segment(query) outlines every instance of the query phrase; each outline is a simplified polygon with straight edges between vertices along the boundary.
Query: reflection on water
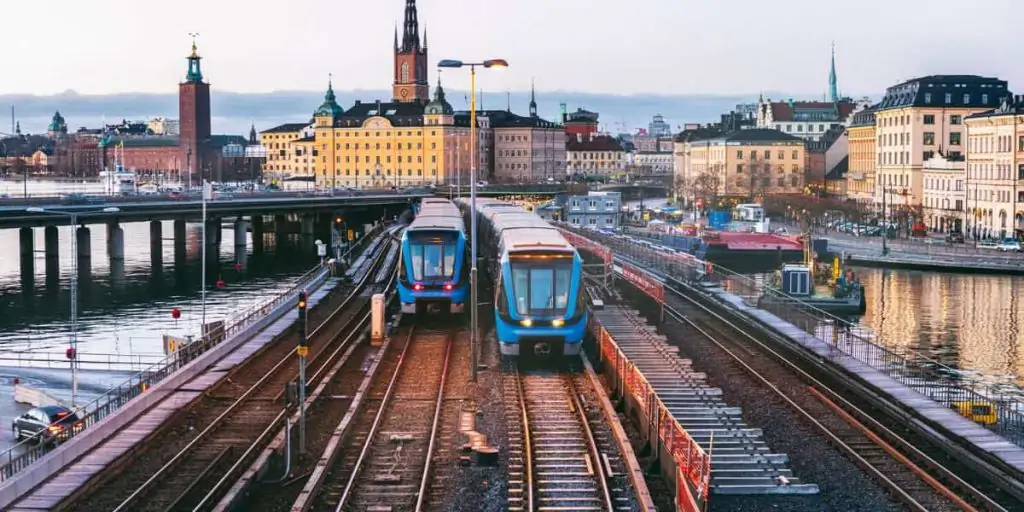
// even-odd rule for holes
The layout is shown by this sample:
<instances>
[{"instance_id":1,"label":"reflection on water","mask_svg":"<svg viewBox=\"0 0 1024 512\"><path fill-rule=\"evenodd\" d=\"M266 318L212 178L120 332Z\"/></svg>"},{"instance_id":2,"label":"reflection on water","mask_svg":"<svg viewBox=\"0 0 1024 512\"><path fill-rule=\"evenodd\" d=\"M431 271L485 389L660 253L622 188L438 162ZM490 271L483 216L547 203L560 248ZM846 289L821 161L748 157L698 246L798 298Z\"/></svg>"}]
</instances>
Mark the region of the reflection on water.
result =
<instances>
[{"instance_id":1,"label":"reflection on water","mask_svg":"<svg viewBox=\"0 0 1024 512\"><path fill-rule=\"evenodd\" d=\"M188 225L185 260L176 265L172 237L172 221L163 222L163 249L154 258L150 246L149 223L124 224L125 258L124 262L112 262L107 255L105 225L91 225L91 263L79 271L79 351L84 354L150 354L162 352L162 334L198 334L202 315L200 293L201 277L200 225ZM34 230L36 254L34 273L23 282L18 254L18 230L0 230L0 351L26 350L62 353L70 338L70 295L68 275L72 267L69 227L59 228L60 263L47 265L42 250L44 245L42 228ZM251 254L251 239L247 248L236 260L232 228L224 229L217 253L209 257L207 276L207 321L214 321L243 310L262 299L284 291L293 280L316 264L314 251L300 251L290 245L274 246L272 236L267 237L263 253ZM181 316L176 322L170 313L174 307L180 308ZM224 288L216 288L217 280L223 280Z\"/></svg>"},{"instance_id":2,"label":"reflection on water","mask_svg":"<svg viewBox=\"0 0 1024 512\"><path fill-rule=\"evenodd\" d=\"M867 312L858 322L877 333L887 346L918 351L952 367L983 372L992 377L1011 375L1020 383L1024 383L1024 368L1020 355L1024 346L1021 329L1024 307L1018 296L1024 286L1024 277L956 274L867 268L856 268L856 272L866 287Z\"/></svg>"}]
</instances>

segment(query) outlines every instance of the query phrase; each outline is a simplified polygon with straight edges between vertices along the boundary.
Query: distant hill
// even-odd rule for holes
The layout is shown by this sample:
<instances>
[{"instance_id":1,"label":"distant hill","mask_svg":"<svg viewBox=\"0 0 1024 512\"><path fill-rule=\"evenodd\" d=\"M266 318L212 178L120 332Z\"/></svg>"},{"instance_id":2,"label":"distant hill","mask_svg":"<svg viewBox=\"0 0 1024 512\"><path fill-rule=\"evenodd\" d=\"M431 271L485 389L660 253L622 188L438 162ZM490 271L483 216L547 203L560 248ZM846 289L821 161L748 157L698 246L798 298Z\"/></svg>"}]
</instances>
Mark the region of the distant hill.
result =
<instances>
[{"instance_id":1,"label":"distant hill","mask_svg":"<svg viewBox=\"0 0 1024 512\"><path fill-rule=\"evenodd\" d=\"M632 132L638 127L646 127L653 115L661 113L674 128L685 123L717 121L719 115L735 108L737 104L756 101L756 95L613 95L578 92L544 91L537 94L539 114L543 117L554 120L559 116L559 102L566 102L569 112L581 108L599 112L603 130L617 133L623 131ZM14 105L16 116L25 132L41 132L45 130L54 111L59 109L72 131L82 126L97 127L104 118L110 123L123 119L144 119L157 116L177 118L178 103L177 94L150 94L134 93L103 95L83 95L70 91L50 96L18 95L0 95L0 133L10 132L10 105ZM213 91L212 99L213 130L218 133L247 134L251 122L255 122L258 131L287 122L300 122L309 118L314 109L323 101L323 92L291 91L250 94ZM529 92L484 92L482 99L483 108L506 108L510 102L513 112L526 113L529 101ZM365 101L388 100L392 92L381 90L338 91L338 102L345 108L358 99ZM468 109L467 92L448 90L447 97L456 109ZM771 94L772 98L784 98L785 94Z\"/></svg>"}]
</instances>

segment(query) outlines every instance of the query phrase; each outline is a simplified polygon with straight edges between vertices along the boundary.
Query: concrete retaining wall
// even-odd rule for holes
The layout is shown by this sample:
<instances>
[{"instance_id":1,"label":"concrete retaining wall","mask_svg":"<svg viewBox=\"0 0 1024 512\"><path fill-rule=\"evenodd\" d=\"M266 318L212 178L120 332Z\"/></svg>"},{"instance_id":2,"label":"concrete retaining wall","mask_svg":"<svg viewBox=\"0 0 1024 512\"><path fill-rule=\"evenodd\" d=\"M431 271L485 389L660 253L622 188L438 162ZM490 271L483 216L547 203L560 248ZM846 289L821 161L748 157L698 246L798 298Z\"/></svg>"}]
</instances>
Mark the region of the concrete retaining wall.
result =
<instances>
[{"instance_id":1,"label":"concrete retaining wall","mask_svg":"<svg viewBox=\"0 0 1024 512\"><path fill-rule=\"evenodd\" d=\"M297 294L290 297L271 312L230 338L222 342L152 387L94 425L52 451L5 482L0 489L0 510L4 510L15 501L79 458L94 449L116 432L133 421L150 408L160 402L176 389L198 375L286 313L296 307ZM308 282L307 290L312 291L320 287L329 274L324 270Z\"/></svg>"}]
</instances>

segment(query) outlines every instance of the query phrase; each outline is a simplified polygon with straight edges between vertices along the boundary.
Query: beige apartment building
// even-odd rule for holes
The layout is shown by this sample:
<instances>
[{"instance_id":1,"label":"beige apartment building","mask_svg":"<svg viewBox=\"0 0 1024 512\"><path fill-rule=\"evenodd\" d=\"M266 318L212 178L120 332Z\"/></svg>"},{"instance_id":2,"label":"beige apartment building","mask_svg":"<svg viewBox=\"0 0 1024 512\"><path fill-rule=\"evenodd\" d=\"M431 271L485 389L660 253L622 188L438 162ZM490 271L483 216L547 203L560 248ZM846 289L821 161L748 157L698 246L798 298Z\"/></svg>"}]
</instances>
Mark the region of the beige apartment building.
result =
<instances>
[{"instance_id":1,"label":"beige apartment building","mask_svg":"<svg viewBox=\"0 0 1024 512\"><path fill-rule=\"evenodd\" d=\"M684 156L683 162L690 177L688 185L693 188L696 199L709 199L713 196L720 197L745 197L802 192L805 185L806 150L804 139L772 129L749 129L710 139L685 142L681 152Z\"/></svg>"},{"instance_id":2,"label":"beige apartment building","mask_svg":"<svg viewBox=\"0 0 1024 512\"><path fill-rule=\"evenodd\" d=\"M1024 100L1020 97L1005 96L999 108L967 117L967 152L965 184L966 188L966 232L972 236L1000 238L1017 236L1024 227Z\"/></svg>"},{"instance_id":3,"label":"beige apartment building","mask_svg":"<svg viewBox=\"0 0 1024 512\"><path fill-rule=\"evenodd\" d=\"M923 197L922 201L923 221L928 228L936 232L963 232L965 212L965 162L961 160L950 160L938 154L923 163Z\"/></svg>"},{"instance_id":4,"label":"beige apartment building","mask_svg":"<svg viewBox=\"0 0 1024 512\"><path fill-rule=\"evenodd\" d=\"M621 145L617 139L608 135L586 134L579 133L569 136L566 142L567 174L572 174L609 176L622 173L625 169L625 154Z\"/></svg>"},{"instance_id":5,"label":"beige apartment building","mask_svg":"<svg viewBox=\"0 0 1024 512\"><path fill-rule=\"evenodd\" d=\"M868 108L853 115L850 125L847 129L848 147L848 169L845 177L846 181L846 195L861 204L872 204L874 197L875 168L876 160L876 139L875 112L874 108Z\"/></svg>"},{"instance_id":6,"label":"beige apartment building","mask_svg":"<svg viewBox=\"0 0 1024 512\"><path fill-rule=\"evenodd\" d=\"M566 136L563 126L535 116L520 116L510 113L492 115L492 124L494 136L494 180L501 182L532 182L550 179L562 181L566 174Z\"/></svg>"},{"instance_id":7,"label":"beige apartment building","mask_svg":"<svg viewBox=\"0 0 1024 512\"><path fill-rule=\"evenodd\" d=\"M314 176L316 150L311 123L288 123L260 132L259 138L261 146L265 149L267 155L262 170L264 176L271 179L281 179L291 177Z\"/></svg>"},{"instance_id":8,"label":"beige apartment building","mask_svg":"<svg viewBox=\"0 0 1024 512\"><path fill-rule=\"evenodd\" d=\"M994 109L1008 93L1007 81L973 75L933 75L910 80L888 88L885 96L877 106L875 117L876 141L876 177L873 202L880 206L884 202L888 205L906 209L911 216L920 218L924 186L923 163L939 153L953 161L963 159L967 148L965 118L970 115Z\"/></svg>"}]
</instances>

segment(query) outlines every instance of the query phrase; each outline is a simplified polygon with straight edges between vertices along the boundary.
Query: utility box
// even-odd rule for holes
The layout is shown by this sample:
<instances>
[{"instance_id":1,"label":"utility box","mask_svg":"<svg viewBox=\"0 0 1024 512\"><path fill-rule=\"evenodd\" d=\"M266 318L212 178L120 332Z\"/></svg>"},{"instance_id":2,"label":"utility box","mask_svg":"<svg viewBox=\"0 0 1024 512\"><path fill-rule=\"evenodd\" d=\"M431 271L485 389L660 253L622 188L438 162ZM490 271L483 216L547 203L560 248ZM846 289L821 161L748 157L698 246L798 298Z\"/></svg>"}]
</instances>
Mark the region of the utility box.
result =
<instances>
[{"instance_id":1,"label":"utility box","mask_svg":"<svg viewBox=\"0 0 1024 512\"><path fill-rule=\"evenodd\" d=\"M373 294L371 301L371 345L376 346L382 344L385 334L385 298L384 294Z\"/></svg>"}]
</instances>

